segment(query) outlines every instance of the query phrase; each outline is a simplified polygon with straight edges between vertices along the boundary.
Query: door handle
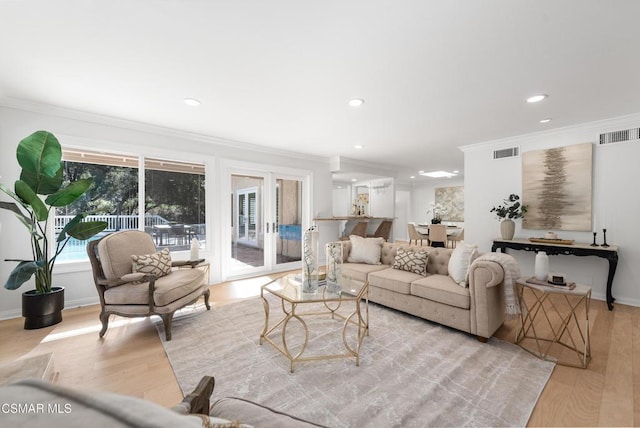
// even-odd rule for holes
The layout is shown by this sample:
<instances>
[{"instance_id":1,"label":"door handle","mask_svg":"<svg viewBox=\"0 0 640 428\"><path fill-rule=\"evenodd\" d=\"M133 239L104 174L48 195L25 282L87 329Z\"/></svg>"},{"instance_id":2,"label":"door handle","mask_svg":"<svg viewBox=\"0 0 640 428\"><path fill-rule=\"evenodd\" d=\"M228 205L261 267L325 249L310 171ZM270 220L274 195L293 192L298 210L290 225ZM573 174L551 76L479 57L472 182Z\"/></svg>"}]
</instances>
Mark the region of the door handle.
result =
<instances>
[{"instance_id":1,"label":"door handle","mask_svg":"<svg viewBox=\"0 0 640 428\"><path fill-rule=\"evenodd\" d=\"M277 233L279 231L278 224L274 222L273 224L272 222L272 228L274 233Z\"/></svg>"},{"instance_id":2,"label":"door handle","mask_svg":"<svg viewBox=\"0 0 640 428\"><path fill-rule=\"evenodd\" d=\"M266 233L269 233L269 224L267 221L266 226Z\"/></svg>"}]
</instances>

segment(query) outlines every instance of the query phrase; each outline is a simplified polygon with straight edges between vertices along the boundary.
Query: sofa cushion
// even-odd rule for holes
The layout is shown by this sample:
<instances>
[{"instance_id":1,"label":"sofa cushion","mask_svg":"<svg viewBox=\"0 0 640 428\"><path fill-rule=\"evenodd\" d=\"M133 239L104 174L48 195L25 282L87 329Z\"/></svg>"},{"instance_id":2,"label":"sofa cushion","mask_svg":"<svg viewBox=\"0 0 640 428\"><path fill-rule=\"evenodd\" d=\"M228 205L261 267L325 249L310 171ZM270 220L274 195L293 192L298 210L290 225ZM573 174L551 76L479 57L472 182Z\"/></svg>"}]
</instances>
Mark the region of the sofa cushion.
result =
<instances>
[{"instance_id":1,"label":"sofa cushion","mask_svg":"<svg viewBox=\"0 0 640 428\"><path fill-rule=\"evenodd\" d=\"M342 264L341 270L341 274L350 278L364 282L366 281L369 273L381 270L387 269L389 266L381 264L376 265L372 265L361 263L347 263Z\"/></svg>"},{"instance_id":2,"label":"sofa cushion","mask_svg":"<svg viewBox=\"0 0 640 428\"><path fill-rule=\"evenodd\" d=\"M458 307L462 309L470 309L470 293L468 288L463 288L457 285L455 281L450 277L446 275L438 275L436 274L421 278L412 282L410 288L410 294L447 305Z\"/></svg>"},{"instance_id":3,"label":"sofa cushion","mask_svg":"<svg viewBox=\"0 0 640 428\"><path fill-rule=\"evenodd\" d=\"M173 271L170 275L159 278L155 281L154 303L158 306L165 306L197 290L201 287L204 276L204 272L199 269L180 269ZM135 304L148 305L149 282L134 284L127 284L107 289L104 294L105 304L112 305L124 304L133 305Z\"/></svg>"},{"instance_id":4,"label":"sofa cushion","mask_svg":"<svg viewBox=\"0 0 640 428\"><path fill-rule=\"evenodd\" d=\"M409 251L402 249L398 249L396 255L392 268L394 269L407 271L422 275L426 275L426 269L428 254L424 251Z\"/></svg>"},{"instance_id":5,"label":"sofa cushion","mask_svg":"<svg viewBox=\"0 0 640 428\"><path fill-rule=\"evenodd\" d=\"M424 277L421 275L410 272L395 269L387 267L387 269L382 270L370 273L368 278L370 285L403 294L410 294L410 283Z\"/></svg>"},{"instance_id":6,"label":"sofa cushion","mask_svg":"<svg viewBox=\"0 0 640 428\"><path fill-rule=\"evenodd\" d=\"M478 257L477 245L473 245L465 244L464 241L460 241L456 246L451 255L448 266L449 275L460 287L466 287L468 282L468 274L470 264Z\"/></svg>"},{"instance_id":7,"label":"sofa cushion","mask_svg":"<svg viewBox=\"0 0 640 428\"><path fill-rule=\"evenodd\" d=\"M350 238L351 246L351 250L348 258L348 262L357 263L357 262L371 264L380 264L381 246L385 239L381 238L365 238L351 234Z\"/></svg>"},{"instance_id":8,"label":"sofa cushion","mask_svg":"<svg viewBox=\"0 0 640 428\"><path fill-rule=\"evenodd\" d=\"M132 265L132 272L137 272L154 275L158 278L167 275L171 272L171 256L168 248L164 248L163 250L152 254L138 255L131 255Z\"/></svg>"},{"instance_id":9,"label":"sofa cushion","mask_svg":"<svg viewBox=\"0 0 640 428\"><path fill-rule=\"evenodd\" d=\"M428 254L427 273L445 275L449 275L448 269L449 261L453 250L446 248L435 248L429 247Z\"/></svg>"}]
</instances>

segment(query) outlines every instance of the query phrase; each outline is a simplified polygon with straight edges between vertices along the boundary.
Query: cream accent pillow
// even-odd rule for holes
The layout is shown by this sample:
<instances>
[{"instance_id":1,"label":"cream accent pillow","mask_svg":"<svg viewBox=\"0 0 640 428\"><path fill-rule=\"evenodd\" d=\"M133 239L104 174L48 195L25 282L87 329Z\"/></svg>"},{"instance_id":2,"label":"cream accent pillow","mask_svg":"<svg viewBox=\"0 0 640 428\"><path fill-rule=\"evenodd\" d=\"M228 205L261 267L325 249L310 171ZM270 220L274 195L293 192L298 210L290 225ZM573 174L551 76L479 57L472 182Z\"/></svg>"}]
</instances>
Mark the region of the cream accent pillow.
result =
<instances>
[{"instance_id":1,"label":"cream accent pillow","mask_svg":"<svg viewBox=\"0 0 640 428\"><path fill-rule=\"evenodd\" d=\"M468 271L471 264L478 256L477 246L464 243L464 241L457 242L457 244L451 255L448 266L449 275L456 283L462 287L467 287L468 283Z\"/></svg>"},{"instance_id":2,"label":"cream accent pillow","mask_svg":"<svg viewBox=\"0 0 640 428\"><path fill-rule=\"evenodd\" d=\"M154 275L158 278L167 275L171 272L171 259L169 250L166 248L161 251L153 254L141 255L131 255L132 263L132 268L133 272L140 272L146 274L150 274Z\"/></svg>"},{"instance_id":3,"label":"cream accent pillow","mask_svg":"<svg viewBox=\"0 0 640 428\"><path fill-rule=\"evenodd\" d=\"M415 273L421 275L426 276L426 270L428 255L425 251L412 251L399 248L397 251L392 267L393 269L402 270Z\"/></svg>"},{"instance_id":4,"label":"cream accent pillow","mask_svg":"<svg viewBox=\"0 0 640 428\"><path fill-rule=\"evenodd\" d=\"M381 248L384 238L365 238L355 235L351 235L350 238L351 246L351 250L347 261L354 263L381 264Z\"/></svg>"}]
</instances>

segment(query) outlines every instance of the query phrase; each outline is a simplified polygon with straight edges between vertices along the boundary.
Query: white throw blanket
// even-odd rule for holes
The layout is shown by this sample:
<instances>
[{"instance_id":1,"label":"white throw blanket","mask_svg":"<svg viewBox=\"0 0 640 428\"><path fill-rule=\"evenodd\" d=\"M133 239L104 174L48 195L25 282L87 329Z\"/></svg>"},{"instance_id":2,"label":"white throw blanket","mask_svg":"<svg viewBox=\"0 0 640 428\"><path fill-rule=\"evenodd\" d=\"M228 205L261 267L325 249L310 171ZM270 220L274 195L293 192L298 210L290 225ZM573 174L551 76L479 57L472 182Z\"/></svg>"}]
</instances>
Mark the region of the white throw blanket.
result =
<instances>
[{"instance_id":1,"label":"white throw blanket","mask_svg":"<svg viewBox=\"0 0 640 428\"><path fill-rule=\"evenodd\" d=\"M520 276L520 270L517 261L511 256L507 254L495 252L482 254L477 260L484 260L496 262L501 265L504 271L504 284L505 306L506 319L515 319L521 312L520 307L515 287L515 282Z\"/></svg>"}]
</instances>

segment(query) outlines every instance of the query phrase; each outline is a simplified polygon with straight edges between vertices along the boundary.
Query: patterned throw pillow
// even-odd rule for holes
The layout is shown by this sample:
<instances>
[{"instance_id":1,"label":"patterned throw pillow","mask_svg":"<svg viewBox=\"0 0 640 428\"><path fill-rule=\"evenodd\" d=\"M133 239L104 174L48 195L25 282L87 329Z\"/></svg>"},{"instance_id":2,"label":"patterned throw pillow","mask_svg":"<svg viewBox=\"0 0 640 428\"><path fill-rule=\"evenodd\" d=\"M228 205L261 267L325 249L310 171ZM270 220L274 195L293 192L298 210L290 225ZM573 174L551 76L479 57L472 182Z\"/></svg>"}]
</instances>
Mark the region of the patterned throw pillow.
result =
<instances>
[{"instance_id":1,"label":"patterned throw pillow","mask_svg":"<svg viewBox=\"0 0 640 428\"><path fill-rule=\"evenodd\" d=\"M131 255L133 272L138 272L155 275L158 278L166 275L171 272L171 259L169 250L166 248L161 251L153 254L143 255Z\"/></svg>"},{"instance_id":2,"label":"patterned throw pillow","mask_svg":"<svg viewBox=\"0 0 640 428\"><path fill-rule=\"evenodd\" d=\"M393 265L393 269L403 270L426 276L426 271L428 256L428 254L424 251L413 252L415 251L409 251L399 248L396 253Z\"/></svg>"}]
</instances>

